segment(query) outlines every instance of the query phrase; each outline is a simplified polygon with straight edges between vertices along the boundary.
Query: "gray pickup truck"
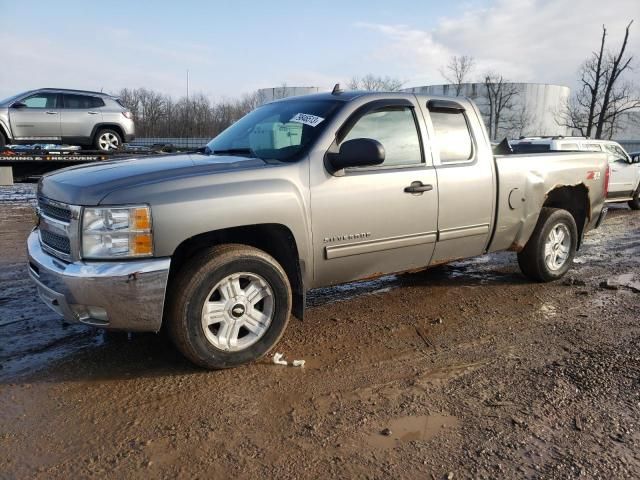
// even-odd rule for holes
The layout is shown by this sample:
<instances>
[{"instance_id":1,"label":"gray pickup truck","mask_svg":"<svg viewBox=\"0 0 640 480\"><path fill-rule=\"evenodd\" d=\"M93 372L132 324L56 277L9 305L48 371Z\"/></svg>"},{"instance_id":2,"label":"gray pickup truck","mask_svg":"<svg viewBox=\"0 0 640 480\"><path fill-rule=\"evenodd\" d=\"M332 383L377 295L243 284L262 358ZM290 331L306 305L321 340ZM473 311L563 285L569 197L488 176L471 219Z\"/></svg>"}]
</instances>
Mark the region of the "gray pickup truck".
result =
<instances>
[{"instance_id":1,"label":"gray pickup truck","mask_svg":"<svg viewBox=\"0 0 640 480\"><path fill-rule=\"evenodd\" d=\"M206 368L225 368L255 360L270 351L282 336L292 312L302 319L307 290L391 273L414 270L501 250L516 251L522 272L533 281L552 281L565 275L586 231L599 225L606 213L604 202L608 181L607 159L603 153L563 153L494 156L477 107L469 100L396 93L335 92L280 100L257 108L211 141L201 153L130 159L68 168L43 177L38 187L38 225L28 238L29 270L43 300L68 320L107 328L134 331L158 331L163 325L185 357Z\"/></svg>"}]
</instances>

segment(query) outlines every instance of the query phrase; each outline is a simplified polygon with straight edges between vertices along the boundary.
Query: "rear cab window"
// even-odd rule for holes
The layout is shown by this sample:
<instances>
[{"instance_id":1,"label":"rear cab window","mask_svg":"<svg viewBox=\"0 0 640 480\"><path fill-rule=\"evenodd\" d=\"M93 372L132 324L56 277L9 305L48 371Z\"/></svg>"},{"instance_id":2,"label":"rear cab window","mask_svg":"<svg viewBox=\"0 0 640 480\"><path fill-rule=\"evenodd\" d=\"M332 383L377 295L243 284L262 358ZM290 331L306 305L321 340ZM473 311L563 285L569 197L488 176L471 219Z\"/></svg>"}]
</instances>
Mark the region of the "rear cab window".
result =
<instances>
[{"instance_id":1,"label":"rear cab window","mask_svg":"<svg viewBox=\"0 0 640 480\"><path fill-rule=\"evenodd\" d=\"M439 153L441 164L457 164L472 163L474 160L474 145L472 136L466 116L463 111L443 111L431 110L430 115L435 134L435 145Z\"/></svg>"},{"instance_id":2,"label":"rear cab window","mask_svg":"<svg viewBox=\"0 0 640 480\"><path fill-rule=\"evenodd\" d=\"M594 152L601 152L602 150L601 146L598 144L589 143L585 143L583 144L582 145L582 150Z\"/></svg>"},{"instance_id":3,"label":"rear cab window","mask_svg":"<svg viewBox=\"0 0 640 480\"><path fill-rule=\"evenodd\" d=\"M558 148L558 150L567 151L578 151L580 150L577 143L561 143Z\"/></svg>"}]
</instances>

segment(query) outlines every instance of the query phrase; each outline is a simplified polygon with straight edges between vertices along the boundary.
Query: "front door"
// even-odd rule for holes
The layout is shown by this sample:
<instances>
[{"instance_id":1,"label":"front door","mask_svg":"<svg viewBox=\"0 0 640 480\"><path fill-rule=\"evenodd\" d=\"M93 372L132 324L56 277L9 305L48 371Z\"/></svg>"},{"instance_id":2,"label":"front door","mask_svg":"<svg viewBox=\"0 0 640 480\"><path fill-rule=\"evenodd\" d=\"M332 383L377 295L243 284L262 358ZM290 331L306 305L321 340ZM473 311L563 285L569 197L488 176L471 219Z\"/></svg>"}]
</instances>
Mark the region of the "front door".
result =
<instances>
[{"instance_id":1,"label":"front door","mask_svg":"<svg viewBox=\"0 0 640 480\"><path fill-rule=\"evenodd\" d=\"M10 108L9 116L14 139L22 141L55 141L59 140L61 136L60 115L58 103L58 94L47 92L41 92L20 100L25 106L18 108Z\"/></svg>"},{"instance_id":2,"label":"front door","mask_svg":"<svg viewBox=\"0 0 640 480\"><path fill-rule=\"evenodd\" d=\"M385 148L385 161L381 166L346 169L333 175L324 169L316 175L312 174L311 191L311 204L315 275L314 286L328 285L427 266L432 255L436 238L438 202L438 189L435 171L423 149L424 122L416 113L416 107L409 97L405 99L372 102L355 111L339 132L335 147L346 141L358 138L368 138L378 140ZM412 193L411 186L423 185L422 191Z\"/></svg>"},{"instance_id":3,"label":"front door","mask_svg":"<svg viewBox=\"0 0 640 480\"><path fill-rule=\"evenodd\" d=\"M632 195L637 185L637 170L635 166L631 164L629 158L622 148L612 144L604 144L611 170L609 185L609 198L622 197L628 197Z\"/></svg>"}]
</instances>

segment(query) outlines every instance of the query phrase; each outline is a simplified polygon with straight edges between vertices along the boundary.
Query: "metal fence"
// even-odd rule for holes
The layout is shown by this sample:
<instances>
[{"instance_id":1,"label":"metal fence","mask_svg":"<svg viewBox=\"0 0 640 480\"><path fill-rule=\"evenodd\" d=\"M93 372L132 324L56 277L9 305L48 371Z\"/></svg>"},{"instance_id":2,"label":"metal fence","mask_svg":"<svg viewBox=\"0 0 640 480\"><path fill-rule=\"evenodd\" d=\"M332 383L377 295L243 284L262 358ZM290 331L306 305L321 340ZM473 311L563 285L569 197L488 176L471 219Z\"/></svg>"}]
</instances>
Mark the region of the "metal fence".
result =
<instances>
[{"instance_id":1,"label":"metal fence","mask_svg":"<svg viewBox=\"0 0 640 480\"><path fill-rule=\"evenodd\" d=\"M132 146L149 146L160 144L164 145L167 144L175 146L175 147L193 149L205 146L212 138L194 138L160 137L149 137L147 138L137 138L128 144Z\"/></svg>"},{"instance_id":2,"label":"metal fence","mask_svg":"<svg viewBox=\"0 0 640 480\"><path fill-rule=\"evenodd\" d=\"M147 138L139 138L130 143L129 145L136 146L143 146L148 147L159 144L165 145L166 144L181 148L194 149L205 146L211 139L209 138L189 138L167 137L149 137ZM640 151L640 140L616 140L627 152L635 152Z\"/></svg>"}]
</instances>

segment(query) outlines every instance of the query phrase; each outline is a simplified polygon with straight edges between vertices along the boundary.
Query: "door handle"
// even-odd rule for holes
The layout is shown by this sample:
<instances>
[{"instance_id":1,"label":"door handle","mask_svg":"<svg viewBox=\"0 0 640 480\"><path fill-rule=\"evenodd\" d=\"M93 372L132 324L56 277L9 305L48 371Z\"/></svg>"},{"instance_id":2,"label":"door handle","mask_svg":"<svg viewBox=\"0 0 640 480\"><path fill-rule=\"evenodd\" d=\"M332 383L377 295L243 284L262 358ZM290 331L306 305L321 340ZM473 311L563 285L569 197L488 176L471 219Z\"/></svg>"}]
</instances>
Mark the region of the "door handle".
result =
<instances>
[{"instance_id":1,"label":"door handle","mask_svg":"<svg viewBox=\"0 0 640 480\"><path fill-rule=\"evenodd\" d=\"M98 114L98 112L92 111L88 111L90 112L86 112L90 115L94 115Z\"/></svg>"},{"instance_id":2,"label":"door handle","mask_svg":"<svg viewBox=\"0 0 640 480\"><path fill-rule=\"evenodd\" d=\"M46 111L45 113L49 115L57 115L58 113L59 112L51 111Z\"/></svg>"},{"instance_id":3,"label":"door handle","mask_svg":"<svg viewBox=\"0 0 640 480\"><path fill-rule=\"evenodd\" d=\"M430 184L424 184L420 181L413 181L411 185L404 188L405 193L417 194L421 194L425 192L433 190L433 186Z\"/></svg>"}]
</instances>

